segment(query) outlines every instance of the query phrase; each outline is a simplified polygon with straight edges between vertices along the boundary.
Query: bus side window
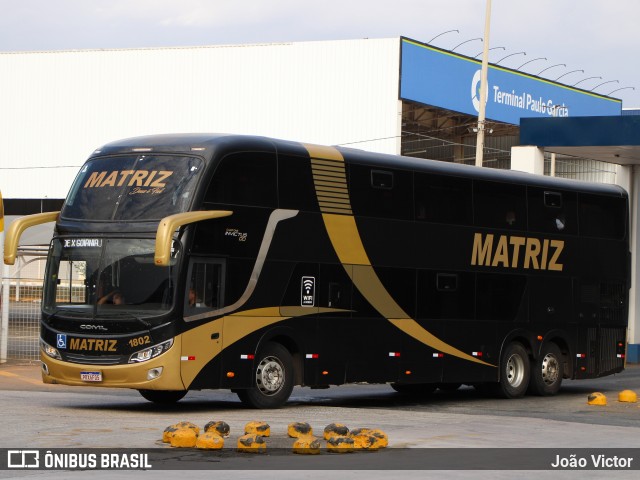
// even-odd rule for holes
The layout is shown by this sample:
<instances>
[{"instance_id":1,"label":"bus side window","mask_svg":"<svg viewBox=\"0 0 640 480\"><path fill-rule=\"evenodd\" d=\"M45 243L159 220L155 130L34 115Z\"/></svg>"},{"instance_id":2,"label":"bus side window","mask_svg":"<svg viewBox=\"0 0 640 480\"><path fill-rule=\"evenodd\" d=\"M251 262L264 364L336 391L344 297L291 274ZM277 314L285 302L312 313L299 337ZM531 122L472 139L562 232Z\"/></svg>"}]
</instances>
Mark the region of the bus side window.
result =
<instances>
[{"instance_id":1,"label":"bus side window","mask_svg":"<svg viewBox=\"0 0 640 480\"><path fill-rule=\"evenodd\" d=\"M328 307L333 308L343 308L345 301L345 296L343 291L343 286L339 283L335 283L331 282L328 286L329 287L328 298Z\"/></svg>"},{"instance_id":2,"label":"bus side window","mask_svg":"<svg viewBox=\"0 0 640 480\"><path fill-rule=\"evenodd\" d=\"M575 192L562 191L554 191L546 189L534 187L528 187L527 191L528 201L528 210L529 230L537 232L550 233L576 234L578 225L577 218L577 197Z\"/></svg>"},{"instance_id":3,"label":"bus side window","mask_svg":"<svg viewBox=\"0 0 640 480\"><path fill-rule=\"evenodd\" d=\"M524 186L497 182L479 180L474 182L474 219L475 225L485 227L515 230L527 230L526 191Z\"/></svg>"},{"instance_id":4,"label":"bus side window","mask_svg":"<svg viewBox=\"0 0 640 480\"><path fill-rule=\"evenodd\" d=\"M469 225L472 221L472 194L471 181L467 179L431 174L415 173L415 218L421 221L450 224Z\"/></svg>"},{"instance_id":5,"label":"bus side window","mask_svg":"<svg viewBox=\"0 0 640 480\"><path fill-rule=\"evenodd\" d=\"M351 164L348 171L348 177L351 205L356 215L378 218L390 218L398 220L408 220L413 219L413 173L401 170L380 170L363 165Z\"/></svg>"},{"instance_id":6,"label":"bus side window","mask_svg":"<svg viewBox=\"0 0 640 480\"><path fill-rule=\"evenodd\" d=\"M585 236L614 239L621 239L625 237L626 233L626 199L622 197L618 197L588 194L581 193L579 199L579 206L580 234Z\"/></svg>"},{"instance_id":7,"label":"bus side window","mask_svg":"<svg viewBox=\"0 0 640 480\"><path fill-rule=\"evenodd\" d=\"M440 272L432 270L418 270L417 279L417 317L423 319L472 320L474 316L475 274L466 272Z\"/></svg>"},{"instance_id":8,"label":"bus side window","mask_svg":"<svg viewBox=\"0 0 640 480\"><path fill-rule=\"evenodd\" d=\"M223 264L219 262L194 262L191 266L191 273L185 300L187 308L194 309L216 309L221 308L222 304L223 288L222 277L223 279Z\"/></svg>"},{"instance_id":9,"label":"bus side window","mask_svg":"<svg viewBox=\"0 0 640 480\"><path fill-rule=\"evenodd\" d=\"M277 204L277 170L275 153L267 152L243 152L226 155L221 161L214 174L205 198L205 202L250 206L258 206L275 208Z\"/></svg>"}]
</instances>

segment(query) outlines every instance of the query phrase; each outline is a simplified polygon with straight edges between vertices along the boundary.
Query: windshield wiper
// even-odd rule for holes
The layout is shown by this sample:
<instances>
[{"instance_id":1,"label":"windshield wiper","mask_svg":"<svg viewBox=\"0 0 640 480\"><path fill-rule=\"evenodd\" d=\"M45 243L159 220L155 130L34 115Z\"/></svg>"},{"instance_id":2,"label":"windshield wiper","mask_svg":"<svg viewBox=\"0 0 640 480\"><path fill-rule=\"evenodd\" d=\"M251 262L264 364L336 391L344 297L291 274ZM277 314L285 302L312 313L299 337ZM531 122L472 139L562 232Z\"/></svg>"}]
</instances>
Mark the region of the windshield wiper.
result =
<instances>
[{"instance_id":1,"label":"windshield wiper","mask_svg":"<svg viewBox=\"0 0 640 480\"><path fill-rule=\"evenodd\" d=\"M87 317L87 311L79 311L77 310L60 307L51 312L44 310L44 313L48 315L47 320L52 320L59 319L61 314L70 317Z\"/></svg>"},{"instance_id":2,"label":"windshield wiper","mask_svg":"<svg viewBox=\"0 0 640 480\"><path fill-rule=\"evenodd\" d=\"M120 312L116 313L110 312L108 317L129 317L128 320L133 321L139 323L144 326L149 331L153 325L152 323L148 322L144 319L130 312ZM98 318L98 316L95 317Z\"/></svg>"}]
</instances>

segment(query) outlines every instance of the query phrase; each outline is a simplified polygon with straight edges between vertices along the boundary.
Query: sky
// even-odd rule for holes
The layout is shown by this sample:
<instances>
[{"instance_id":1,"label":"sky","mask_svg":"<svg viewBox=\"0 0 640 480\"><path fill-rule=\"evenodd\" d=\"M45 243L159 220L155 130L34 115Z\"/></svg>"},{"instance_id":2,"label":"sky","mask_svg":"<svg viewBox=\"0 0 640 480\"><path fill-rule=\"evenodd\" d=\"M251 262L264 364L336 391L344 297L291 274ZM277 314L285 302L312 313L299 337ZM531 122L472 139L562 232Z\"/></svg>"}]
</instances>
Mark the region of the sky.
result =
<instances>
[{"instance_id":1,"label":"sky","mask_svg":"<svg viewBox=\"0 0 640 480\"><path fill-rule=\"evenodd\" d=\"M0 52L192 46L376 38L407 37L480 59L483 47L486 0L325 0L313 2L298 0L0 0ZM492 0L490 33L490 62L538 75L554 80L562 75L561 82L623 99L623 108L640 107L640 0Z\"/></svg>"}]
</instances>

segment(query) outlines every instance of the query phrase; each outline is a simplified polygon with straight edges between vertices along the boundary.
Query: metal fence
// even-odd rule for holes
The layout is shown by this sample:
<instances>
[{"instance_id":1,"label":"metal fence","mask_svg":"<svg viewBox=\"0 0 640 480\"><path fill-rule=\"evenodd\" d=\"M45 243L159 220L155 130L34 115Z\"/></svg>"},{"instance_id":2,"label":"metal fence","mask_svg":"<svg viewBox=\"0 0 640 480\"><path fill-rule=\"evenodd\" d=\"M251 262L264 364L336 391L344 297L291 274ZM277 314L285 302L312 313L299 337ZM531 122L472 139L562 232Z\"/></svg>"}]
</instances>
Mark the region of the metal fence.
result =
<instances>
[{"instance_id":1,"label":"metal fence","mask_svg":"<svg viewBox=\"0 0 640 480\"><path fill-rule=\"evenodd\" d=\"M42 286L44 274L44 268L46 257L42 255L20 255L17 260L16 265L9 270L9 278L4 281L3 295L8 290L9 299L8 306L8 334L6 339L0 339L7 344L7 359L28 362L36 362L39 358L39 347L38 343L39 335L40 309L42 294ZM5 317L4 307L0 301L0 313Z\"/></svg>"}]
</instances>

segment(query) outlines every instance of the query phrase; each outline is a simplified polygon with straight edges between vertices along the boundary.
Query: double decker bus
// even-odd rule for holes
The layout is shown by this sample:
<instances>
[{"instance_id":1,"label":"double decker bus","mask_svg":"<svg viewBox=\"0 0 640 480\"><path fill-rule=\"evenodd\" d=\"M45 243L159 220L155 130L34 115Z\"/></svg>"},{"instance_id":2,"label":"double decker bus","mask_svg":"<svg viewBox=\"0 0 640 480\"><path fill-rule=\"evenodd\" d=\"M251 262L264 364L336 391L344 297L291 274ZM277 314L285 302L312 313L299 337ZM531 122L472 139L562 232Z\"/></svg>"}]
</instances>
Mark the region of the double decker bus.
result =
<instances>
[{"instance_id":1,"label":"double decker bus","mask_svg":"<svg viewBox=\"0 0 640 480\"><path fill-rule=\"evenodd\" d=\"M189 390L230 389L251 407L276 408L285 404L295 385L319 388L355 382L388 383L399 392L421 394L468 385L509 398L557 394L563 379L593 378L619 372L624 368L630 275L628 196L620 187L250 136L189 134L139 137L111 143L94 152L80 170L61 211L26 217L13 223L7 235L5 262L13 262L20 233L31 225L56 220L44 281L41 328L42 377L45 383L132 388L154 403L178 402Z\"/></svg>"}]
</instances>

